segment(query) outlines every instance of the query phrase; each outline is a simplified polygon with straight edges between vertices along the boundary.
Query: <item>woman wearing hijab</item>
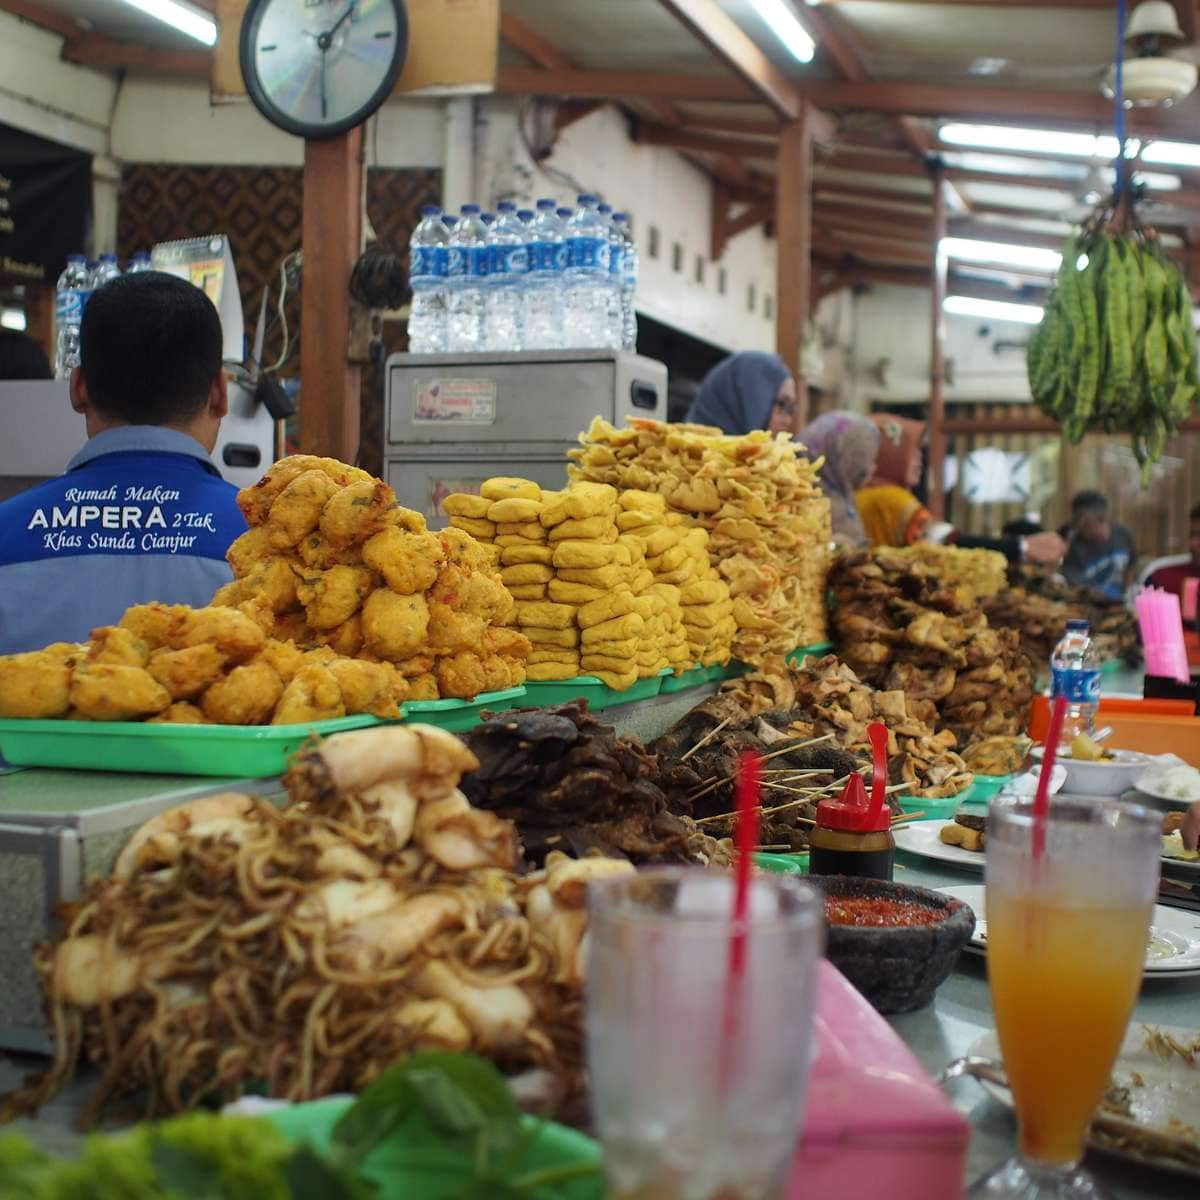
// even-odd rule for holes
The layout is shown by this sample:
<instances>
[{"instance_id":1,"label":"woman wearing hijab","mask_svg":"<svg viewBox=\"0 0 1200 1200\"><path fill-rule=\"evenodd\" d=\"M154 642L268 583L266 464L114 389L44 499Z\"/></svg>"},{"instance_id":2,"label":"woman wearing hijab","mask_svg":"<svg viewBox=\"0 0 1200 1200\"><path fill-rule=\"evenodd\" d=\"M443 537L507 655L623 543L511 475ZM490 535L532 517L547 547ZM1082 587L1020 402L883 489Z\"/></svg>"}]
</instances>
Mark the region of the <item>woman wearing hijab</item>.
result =
<instances>
[{"instance_id":1,"label":"woman wearing hijab","mask_svg":"<svg viewBox=\"0 0 1200 1200\"><path fill-rule=\"evenodd\" d=\"M911 490L919 485L923 469L922 446L925 429L925 422L879 412L868 418L880 432L880 443L874 473L863 488L856 493L855 501L867 536L872 546L909 546L924 537L933 516Z\"/></svg>"},{"instance_id":2,"label":"woman wearing hijab","mask_svg":"<svg viewBox=\"0 0 1200 1200\"><path fill-rule=\"evenodd\" d=\"M820 415L798 437L805 446L810 460L824 455L824 463L820 471L820 486L831 505L832 528L835 542L852 548L867 545L867 536L855 502L855 494L872 476L880 443L880 432L868 418L843 410L836 410Z\"/></svg>"},{"instance_id":3,"label":"woman wearing hijab","mask_svg":"<svg viewBox=\"0 0 1200 1200\"><path fill-rule=\"evenodd\" d=\"M739 352L723 360L705 376L687 414L687 422L718 427L728 435L743 435L757 430L792 431L796 397L795 380L779 355L761 352Z\"/></svg>"}]
</instances>

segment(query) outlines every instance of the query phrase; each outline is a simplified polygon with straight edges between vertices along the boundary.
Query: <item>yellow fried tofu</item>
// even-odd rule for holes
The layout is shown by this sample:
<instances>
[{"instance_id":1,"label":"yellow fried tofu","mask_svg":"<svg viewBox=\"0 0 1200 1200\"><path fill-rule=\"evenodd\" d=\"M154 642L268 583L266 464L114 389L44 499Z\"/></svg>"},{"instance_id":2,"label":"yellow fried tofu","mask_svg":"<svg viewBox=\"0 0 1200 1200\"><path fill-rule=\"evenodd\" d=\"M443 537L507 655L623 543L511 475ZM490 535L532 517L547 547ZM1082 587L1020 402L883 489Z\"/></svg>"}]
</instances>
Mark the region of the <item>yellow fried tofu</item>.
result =
<instances>
[{"instance_id":1,"label":"yellow fried tofu","mask_svg":"<svg viewBox=\"0 0 1200 1200\"><path fill-rule=\"evenodd\" d=\"M618 589L579 607L577 611L576 621L580 628L585 630L592 626L597 626L616 618L637 611L634 595L627 589Z\"/></svg>"},{"instance_id":2,"label":"yellow fried tofu","mask_svg":"<svg viewBox=\"0 0 1200 1200\"><path fill-rule=\"evenodd\" d=\"M401 596L387 589L378 589L369 595L363 606L362 619L365 647L383 659L394 661L406 659L418 653L426 644L429 621L429 610L423 595Z\"/></svg>"},{"instance_id":3,"label":"yellow fried tofu","mask_svg":"<svg viewBox=\"0 0 1200 1200\"><path fill-rule=\"evenodd\" d=\"M331 629L349 620L361 607L364 600L374 589L378 577L370 569L363 567L336 566L326 571L307 574L300 580L297 590L297 597L304 607L308 623L314 630Z\"/></svg>"},{"instance_id":4,"label":"yellow fried tofu","mask_svg":"<svg viewBox=\"0 0 1200 1200\"><path fill-rule=\"evenodd\" d=\"M541 501L541 489L537 484L527 479L516 477L495 477L484 481L480 489L480 496L491 501L513 498Z\"/></svg>"},{"instance_id":5,"label":"yellow fried tofu","mask_svg":"<svg viewBox=\"0 0 1200 1200\"><path fill-rule=\"evenodd\" d=\"M516 606L516 618L519 625L555 629L565 629L573 624L575 609L568 605L553 603L549 601L540 602L519 602Z\"/></svg>"},{"instance_id":6,"label":"yellow fried tofu","mask_svg":"<svg viewBox=\"0 0 1200 1200\"><path fill-rule=\"evenodd\" d=\"M547 584L547 598L557 603L564 603L579 606L604 597L609 594L609 590L580 583L571 582L557 577Z\"/></svg>"},{"instance_id":7,"label":"yellow fried tofu","mask_svg":"<svg viewBox=\"0 0 1200 1200\"><path fill-rule=\"evenodd\" d=\"M52 719L64 715L70 707L70 688L74 662L83 660L83 652L79 652L78 659L68 660L40 650L0 657L0 717L13 718Z\"/></svg>"},{"instance_id":8,"label":"yellow fried tofu","mask_svg":"<svg viewBox=\"0 0 1200 1200\"><path fill-rule=\"evenodd\" d=\"M83 663L76 668L71 679L69 694L71 707L84 719L102 721L124 721L142 718L164 711L172 701L169 693L143 668L138 666L100 663Z\"/></svg>"},{"instance_id":9,"label":"yellow fried tofu","mask_svg":"<svg viewBox=\"0 0 1200 1200\"><path fill-rule=\"evenodd\" d=\"M578 667L575 663L556 662L530 663L526 669L526 679L533 682L562 680L575 678L579 673Z\"/></svg>"},{"instance_id":10,"label":"yellow fried tofu","mask_svg":"<svg viewBox=\"0 0 1200 1200\"><path fill-rule=\"evenodd\" d=\"M643 490L630 488L622 490L618 497L618 504L621 509L627 511L645 511L656 517L666 513L666 501L660 494Z\"/></svg>"},{"instance_id":11,"label":"yellow fried tofu","mask_svg":"<svg viewBox=\"0 0 1200 1200\"><path fill-rule=\"evenodd\" d=\"M610 485L586 482L573 482L569 488L560 495L568 517L577 520L582 520L605 514L614 514L617 507L618 491Z\"/></svg>"},{"instance_id":12,"label":"yellow fried tofu","mask_svg":"<svg viewBox=\"0 0 1200 1200\"><path fill-rule=\"evenodd\" d=\"M543 506L540 495L535 499L513 496L492 502L487 512L487 519L499 525L503 523L530 523L537 524Z\"/></svg>"},{"instance_id":13,"label":"yellow fried tofu","mask_svg":"<svg viewBox=\"0 0 1200 1200\"><path fill-rule=\"evenodd\" d=\"M115 665L146 666L150 651L146 643L128 628L118 625L97 628L91 631L88 659L92 663L106 663Z\"/></svg>"},{"instance_id":14,"label":"yellow fried tofu","mask_svg":"<svg viewBox=\"0 0 1200 1200\"><path fill-rule=\"evenodd\" d=\"M684 531L677 527L659 526L645 536L643 540L643 548L646 558L654 558L683 541Z\"/></svg>"},{"instance_id":15,"label":"yellow fried tofu","mask_svg":"<svg viewBox=\"0 0 1200 1200\"><path fill-rule=\"evenodd\" d=\"M618 531L632 533L654 528L657 520L656 514L641 510L621 510L616 517Z\"/></svg>"},{"instance_id":16,"label":"yellow fried tofu","mask_svg":"<svg viewBox=\"0 0 1200 1200\"><path fill-rule=\"evenodd\" d=\"M449 521L450 526L477 538L490 540L496 536L496 528L494 523L487 520L456 516L450 516Z\"/></svg>"},{"instance_id":17,"label":"yellow fried tofu","mask_svg":"<svg viewBox=\"0 0 1200 1200\"><path fill-rule=\"evenodd\" d=\"M487 690L487 678L479 655L476 651L464 650L457 653L439 657L435 660L434 673L441 696L471 699Z\"/></svg>"},{"instance_id":18,"label":"yellow fried tofu","mask_svg":"<svg viewBox=\"0 0 1200 1200\"><path fill-rule=\"evenodd\" d=\"M602 655L614 658L628 660L633 658L637 653L641 645L640 639L636 637L631 637L619 640L594 641L590 642L584 641L581 646L581 652L584 656L591 655Z\"/></svg>"},{"instance_id":19,"label":"yellow fried tofu","mask_svg":"<svg viewBox=\"0 0 1200 1200\"><path fill-rule=\"evenodd\" d=\"M618 657L585 653L580 656L580 666L585 673L594 673L598 671L604 671L622 675L627 672L633 667L641 668L640 655Z\"/></svg>"},{"instance_id":20,"label":"yellow fried tofu","mask_svg":"<svg viewBox=\"0 0 1200 1200\"><path fill-rule=\"evenodd\" d=\"M437 655L457 652L463 650L477 650L481 648L485 626L484 619L474 614L456 610L446 604L434 602L428 604L429 617L427 637L428 647Z\"/></svg>"},{"instance_id":21,"label":"yellow fried tofu","mask_svg":"<svg viewBox=\"0 0 1200 1200\"><path fill-rule=\"evenodd\" d=\"M542 584L534 585L508 585L508 591L514 601L532 601L545 600L548 595L547 585Z\"/></svg>"},{"instance_id":22,"label":"yellow fried tofu","mask_svg":"<svg viewBox=\"0 0 1200 1200\"><path fill-rule=\"evenodd\" d=\"M534 544L544 544L547 540L547 533L537 521L530 522L505 522L496 524L496 535L505 537L516 536Z\"/></svg>"},{"instance_id":23,"label":"yellow fried tofu","mask_svg":"<svg viewBox=\"0 0 1200 1200\"><path fill-rule=\"evenodd\" d=\"M683 624L706 629L714 627L725 618L729 616L732 610L732 601L726 600L721 602L699 605L683 605Z\"/></svg>"},{"instance_id":24,"label":"yellow fried tofu","mask_svg":"<svg viewBox=\"0 0 1200 1200\"><path fill-rule=\"evenodd\" d=\"M209 644L200 644L178 650L158 650L150 657L146 669L151 676L166 689L172 701L189 700L200 694L221 676L224 669L225 657L216 647Z\"/></svg>"},{"instance_id":25,"label":"yellow fried tofu","mask_svg":"<svg viewBox=\"0 0 1200 1200\"><path fill-rule=\"evenodd\" d=\"M623 673L615 672L603 669L585 669L587 673L598 678L611 689L615 691L624 691L637 682L639 677L636 666Z\"/></svg>"},{"instance_id":26,"label":"yellow fried tofu","mask_svg":"<svg viewBox=\"0 0 1200 1200\"><path fill-rule=\"evenodd\" d=\"M581 659L577 650L570 648L547 646L535 646L528 656L527 661L530 665L548 662L559 662L577 665Z\"/></svg>"},{"instance_id":27,"label":"yellow fried tofu","mask_svg":"<svg viewBox=\"0 0 1200 1200\"><path fill-rule=\"evenodd\" d=\"M632 603L629 609L623 614L582 629L582 641L585 646L592 642L607 641L618 641L629 638L637 638L642 634L644 627L643 619L637 613L632 611Z\"/></svg>"},{"instance_id":28,"label":"yellow fried tofu","mask_svg":"<svg viewBox=\"0 0 1200 1200\"><path fill-rule=\"evenodd\" d=\"M558 568L557 577L558 581L583 584L589 587L606 591L612 589L625 580L625 571L614 564L599 568L588 569Z\"/></svg>"},{"instance_id":29,"label":"yellow fried tofu","mask_svg":"<svg viewBox=\"0 0 1200 1200\"><path fill-rule=\"evenodd\" d=\"M651 587L655 584L655 576L649 569L644 567L635 570L631 577L629 585L632 592L637 596Z\"/></svg>"},{"instance_id":30,"label":"yellow fried tofu","mask_svg":"<svg viewBox=\"0 0 1200 1200\"><path fill-rule=\"evenodd\" d=\"M705 605L721 602L729 599L729 589L727 584L720 580L710 579L708 580L692 580L680 585L680 602L685 605Z\"/></svg>"},{"instance_id":31,"label":"yellow fried tofu","mask_svg":"<svg viewBox=\"0 0 1200 1200\"><path fill-rule=\"evenodd\" d=\"M442 502L442 508L448 517L465 517L473 519L486 519L490 507L495 502L481 496L464 493L455 493L446 497Z\"/></svg>"},{"instance_id":32,"label":"yellow fried tofu","mask_svg":"<svg viewBox=\"0 0 1200 1200\"><path fill-rule=\"evenodd\" d=\"M506 586L530 584L545 584L554 577L554 570L548 565L536 563L526 563L507 567L502 567L500 571L500 578Z\"/></svg>"},{"instance_id":33,"label":"yellow fried tofu","mask_svg":"<svg viewBox=\"0 0 1200 1200\"><path fill-rule=\"evenodd\" d=\"M306 663L296 673L282 691L271 717L271 723L276 725L301 724L336 718L346 715L347 710L343 700L341 688L329 665L318 663Z\"/></svg>"},{"instance_id":34,"label":"yellow fried tofu","mask_svg":"<svg viewBox=\"0 0 1200 1200\"><path fill-rule=\"evenodd\" d=\"M211 606L200 609L184 609L180 628L169 644L176 648L208 643L215 645L230 661L241 662L253 657L262 647L266 636L261 626L253 619L238 609L224 606Z\"/></svg>"},{"instance_id":35,"label":"yellow fried tofu","mask_svg":"<svg viewBox=\"0 0 1200 1200\"><path fill-rule=\"evenodd\" d=\"M180 724L211 724L197 705L187 701L178 701L173 703L160 713L147 719L147 723Z\"/></svg>"},{"instance_id":36,"label":"yellow fried tofu","mask_svg":"<svg viewBox=\"0 0 1200 1200\"><path fill-rule=\"evenodd\" d=\"M584 519L568 519L550 529L547 535L549 542L553 543L564 540L588 540L597 539L615 541L616 535L615 519L610 516L596 516Z\"/></svg>"},{"instance_id":37,"label":"yellow fried tofu","mask_svg":"<svg viewBox=\"0 0 1200 1200\"><path fill-rule=\"evenodd\" d=\"M362 558L367 565L381 574L392 590L403 595L423 592L432 586L446 560L446 552L441 539L430 533L412 533L390 527L369 538L362 547Z\"/></svg>"},{"instance_id":38,"label":"yellow fried tofu","mask_svg":"<svg viewBox=\"0 0 1200 1200\"><path fill-rule=\"evenodd\" d=\"M543 629L529 626L521 628L524 636L535 649L541 646L552 646L568 648L576 647L579 642L579 630L575 628L555 629Z\"/></svg>"},{"instance_id":39,"label":"yellow fried tofu","mask_svg":"<svg viewBox=\"0 0 1200 1200\"><path fill-rule=\"evenodd\" d=\"M199 703L204 715L211 721L218 724L257 725L269 723L284 688L282 681L269 663L261 659L235 668L222 678L217 680L202 694Z\"/></svg>"},{"instance_id":40,"label":"yellow fried tofu","mask_svg":"<svg viewBox=\"0 0 1200 1200\"><path fill-rule=\"evenodd\" d=\"M317 528L325 505L338 491L338 485L322 470L308 470L295 477L275 498L271 505L268 520L271 544L277 549L290 549Z\"/></svg>"},{"instance_id":41,"label":"yellow fried tofu","mask_svg":"<svg viewBox=\"0 0 1200 1200\"><path fill-rule=\"evenodd\" d=\"M552 561L555 568L586 569L596 569L611 565L617 564L622 557L628 561L628 550L615 543L609 544L580 540L562 540L552 547Z\"/></svg>"},{"instance_id":42,"label":"yellow fried tofu","mask_svg":"<svg viewBox=\"0 0 1200 1200\"><path fill-rule=\"evenodd\" d=\"M541 564L551 564L554 551L549 545L522 541L522 544L506 545L500 548L500 556L499 561L502 566L510 566L534 563Z\"/></svg>"}]
</instances>

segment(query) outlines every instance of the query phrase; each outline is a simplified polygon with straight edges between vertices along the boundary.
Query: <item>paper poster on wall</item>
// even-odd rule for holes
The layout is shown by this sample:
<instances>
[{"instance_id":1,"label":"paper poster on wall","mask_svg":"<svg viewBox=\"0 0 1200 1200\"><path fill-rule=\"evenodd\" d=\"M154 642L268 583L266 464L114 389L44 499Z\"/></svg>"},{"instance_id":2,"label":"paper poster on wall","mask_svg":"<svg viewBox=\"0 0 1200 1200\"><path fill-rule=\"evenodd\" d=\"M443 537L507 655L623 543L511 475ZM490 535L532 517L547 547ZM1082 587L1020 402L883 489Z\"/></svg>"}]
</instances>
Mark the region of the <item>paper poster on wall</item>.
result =
<instances>
[{"instance_id":1,"label":"paper poster on wall","mask_svg":"<svg viewBox=\"0 0 1200 1200\"><path fill-rule=\"evenodd\" d=\"M485 477L473 478L445 478L431 477L429 481L429 495L426 508L426 518L447 520L449 516L442 506L446 497L452 494L462 494L479 495Z\"/></svg>"},{"instance_id":2,"label":"paper poster on wall","mask_svg":"<svg viewBox=\"0 0 1200 1200\"><path fill-rule=\"evenodd\" d=\"M221 321L223 337L223 359L227 362L240 363L245 359L244 336L244 316L231 247L226 235L212 235L157 244L153 249L151 257L153 268L183 278L201 288L216 307Z\"/></svg>"},{"instance_id":3,"label":"paper poster on wall","mask_svg":"<svg viewBox=\"0 0 1200 1200\"><path fill-rule=\"evenodd\" d=\"M413 382L413 423L436 423L495 424L497 385L493 379L470 379L439 378Z\"/></svg>"}]
</instances>

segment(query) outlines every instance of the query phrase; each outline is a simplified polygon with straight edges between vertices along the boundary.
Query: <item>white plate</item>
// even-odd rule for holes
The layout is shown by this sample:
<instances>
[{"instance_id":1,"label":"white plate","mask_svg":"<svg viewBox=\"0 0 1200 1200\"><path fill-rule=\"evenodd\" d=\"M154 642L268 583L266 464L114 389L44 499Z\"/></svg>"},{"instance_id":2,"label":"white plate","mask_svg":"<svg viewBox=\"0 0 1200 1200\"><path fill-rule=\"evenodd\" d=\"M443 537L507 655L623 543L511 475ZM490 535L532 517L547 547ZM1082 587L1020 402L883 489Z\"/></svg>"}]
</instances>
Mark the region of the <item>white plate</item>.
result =
<instances>
[{"instance_id":1,"label":"white plate","mask_svg":"<svg viewBox=\"0 0 1200 1200\"><path fill-rule=\"evenodd\" d=\"M1150 757L1137 751L1111 748L1112 760L1085 760L1062 757L1055 760L1068 771L1064 790L1069 793L1096 797L1115 797L1133 786L1134 779L1145 770L1146 765L1151 761ZM1045 753L1045 746L1037 746L1032 751L1033 758L1040 763Z\"/></svg>"},{"instance_id":2,"label":"white plate","mask_svg":"<svg viewBox=\"0 0 1200 1200\"><path fill-rule=\"evenodd\" d=\"M942 827L954 824L953 820L923 820L913 822L895 830L893 835L897 849L981 872L985 864L985 854L981 851L967 851L958 846L941 842L939 836Z\"/></svg>"},{"instance_id":3,"label":"white plate","mask_svg":"<svg viewBox=\"0 0 1200 1200\"><path fill-rule=\"evenodd\" d=\"M1157 957L1151 957L1149 950L1143 973L1148 977L1175 977L1200 976L1200 914L1156 904L1152 916L1151 935ZM976 917L975 931L965 949L982 955L985 951L987 932L985 889L984 885L965 885L934 889L944 894L958 899L972 908Z\"/></svg>"},{"instance_id":4,"label":"white plate","mask_svg":"<svg viewBox=\"0 0 1200 1200\"><path fill-rule=\"evenodd\" d=\"M1200 1070L1174 1053L1164 1062L1146 1046L1147 1031L1157 1030L1188 1046L1197 1037L1197 1029L1132 1022L1112 1072L1112 1081L1130 1089L1132 1121L1150 1131L1165 1131L1172 1118L1186 1126L1200 1130ZM1089 1147L1138 1164L1155 1166L1200 1179L1200 1169L1170 1157L1136 1149L1119 1148L1107 1142L1092 1129L1087 1140ZM970 1048L967 1054L1000 1060L999 1044L995 1032L982 1035ZM981 1085L994 1099L1012 1109L1012 1098L1007 1088L980 1079ZM1133 1084L1134 1074L1141 1080L1141 1087Z\"/></svg>"},{"instance_id":5,"label":"white plate","mask_svg":"<svg viewBox=\"0 0 1200 1200\"><path fill-rule=\"evenodd\" d=\"M1156 766L1137 777L1133 786L1146 795L1178 807L1183 807L1200 800L1200 771L1195 771L1196 777L1194 792L1185 798L1167 793L1159 782L1166 769L1161 766ZM1182 765L1175 762L1174 766Z\"/></svg>"}]
</instances>

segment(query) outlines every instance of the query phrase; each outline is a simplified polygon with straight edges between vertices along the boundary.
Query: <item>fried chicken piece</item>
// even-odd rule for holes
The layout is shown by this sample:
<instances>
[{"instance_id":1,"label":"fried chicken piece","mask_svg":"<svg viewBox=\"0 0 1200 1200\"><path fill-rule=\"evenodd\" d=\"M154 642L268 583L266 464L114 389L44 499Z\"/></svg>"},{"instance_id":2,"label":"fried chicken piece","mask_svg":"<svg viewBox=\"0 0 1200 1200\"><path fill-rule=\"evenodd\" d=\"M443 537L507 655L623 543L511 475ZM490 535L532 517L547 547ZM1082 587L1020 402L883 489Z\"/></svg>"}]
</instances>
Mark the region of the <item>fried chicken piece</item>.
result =
<instances>
[{"instance_id":1,"label":"fried chicken piece","mask_svg":"<svg viewBox=\"0 0 1200 1200\"><path fill-rule=\"evenodd\" d=\"M458 612L445 603L431 602L429 606L428 643L434 654L456 653L461 650L479 650L482 644L485 626L482 618L467 612Z\"/></svg>"},{"instance_id":2,"label":"fried chicken piece","mask_svg":"<svg viewBox=\"0 0 1200 1200\"><path fill-rule=\"evenodd\" d=\"M236 576L240 579L253 573L260 562L276 554L270 539L270 529L260 526L248 530L235 539L226 552L226 559Z\"/></svg>"},{"instance_id":3,"label":"fried chicken piece","mask_svg":"<svg viewBox=\"0 0 1200 1200\"><path fill-rule=\"evenodd\" d=\"M280 550L290 549L317 528L325 505L339 492L338 486L324 471L310 470L300 474L287 484L271 504L268 523L271 545Z\"/></svg>"},{"instance_id":4,"label":"fried chicken piece","mask_svg":"<svg viewBox=\"0 0 1200 1200\"><path fill-rule=\"evenodd\" d=\"M901 691L913 699L929 699L936 702L946 698L955 689L956 673L955 668L946 666L935 669L922 668L905 661L891 663L885 684L887 688Z\"/></svg>"},{"instance_id":5,"label":"fried chicken piece","mask_svg":"<svg viewBox=\"0 0 1200 1200\"><path fill-rule=\"evenodd\" d=\"M406 532L394 527L389 527L371 537L362 547L362 559L370 567L380 573L393 591L402 595L424 592L432 586L446 557L445 549L441 540L433 534Z\"/></svg>"},{"instance_id":6,"label":"fried chicken piece","mask_svg":"<svg viewBox=\"0 0 1200 1200\"><path fill-rule=\"evenodd\" d=\"M338 681L328 666L317 663L307 663L301 667L283 690L271 719L272 724L298 724L337 718L347 713Z\"/></svg>"},{"instance_id":7,"label":"fried chicken piece","mask_svg":"<svg viewBox=\"0 0 1200 1200\"><path fill-rule=\"evenodd\" d=\"M314 630L331 629L344 623L357 613L363 602L375 586L377 578L373 572L364 567L336 566L324 572L307 573L300 579L297 589L297 597L304 607L308 623Z\"/></svg>"},{"instance_id":8,"label":"fried chicken piece","mask_svg":"<svg viewBox=\"0 0 1200 1200\"><path fill-rule=\"evenodd\" d=\"M148 719L147 723L200 724L211 724L198 706L186 701L178 701L173 703L161 713Z\"/></svg>"},{"instance_id":9,"label":"fried chicken piece","mask_svg":"<svg viewBox=\"0 0 1200 1200\"><path fill-rule=\"evenodd\" d=\"M368 712L383 718L397 718L400 714L395 693L398 674L392 665L347 658L334 658L326 666L339 685L346 713Z\"/></svg>"},{"instance_id":10,"label":"fried chicken piece","mask_svg":"<svg viewBox=\"0 0 1200 1200\"><path fill-rule=\"evenodd\" d=\"M167 690L142 667L107 663L84 663L77 667L72 677L69 694L71 707L84 719L102 721L122 721L140 718L161 712L171 704L171 697Z\"/></svg>"},{"instance_id":11,"label":"fried chicken piece","mask_svg":"<svg viewBox=\"0 0 1200 1200\"><path fill-rule=\"evenodd\" d=\"M128 628L118 625L97 628L91 631L88 662L144 667L148 660L150 651L145 642Z\"/></svg>"},{"instance_id":12,"label":"fried chicken piece","mask_svg":"<svg viewBox=\"0 0 1200 1200\"><path fill-rule=\"evenodd\" d=\"M333 493L321 512L319 526L322 535L330 545L343 548L362 543L388 525L389 512L398 505L393 488L374 478L355 482Z\"/></svg>"},{"instance_id":13,"label":"fried chicken piece","mask_svg":"<svg viewBox=\"0 0 1200 1200\"><path fill-rule=\"evenodd\" d=\"M251 663L234 668L228 675L212 684L201 696L200 706L205 716L215 724L256 725L268 723L283 691L283 684L279 676L268 662L257 660Z\"/></svg>"},{"instance_id":14,"label":"fried chicken piece","mask_svg":"<svg viewBox=\"0 0 1200 1200\"><path fill-rule=\"evenodd\" d=\"M363 604L362 621L366 648L382 658L394 661L406 659L419 652L426 643L429 623L429 610L423 595L400 596L389 590L380 588L371 593Z\"/></svg>"},{"instance_id":15,"label":"fried chicken piece","mask_svg":"<svg viewBox=\"0 0 1200 1200\"><path fill-rule=\"evenodd\" d=\"M221 676L225 663L224 655L214 646L209 644L199 644L178 650L159 650L151 656L146 668L150 675L167 690L172 701L189 700L200 694Z\"/></svg>"},{"instance_id":16,"label":"fried chicken piece","mask_svg":"<svg viewBox=\"0 0 1200 1200\"><path fill-rule=\"evenodd\" d=\"M455 654L439 657L435 662L434 672L441 696L470 699L487 690L487 677L478 653L464 650Z\"/></svg>"},{"instance_id":17,"label":"fried chicken piece","mask_svg":"<svg viewBox=\"0 0 1200 1200\"><path fill-rule=\"evenodd\" d=\"M172 641L173 649L208 643L220 650L230 662L245 662L261 649L266 639L262 627L239 609L223 606L211 606L206 608L190 610L185 609L180 632Z\"/></svg>"},{"instance_id":18,"label":"fried chicken piece","mask_svg":"<svg viewBox=\"0 0 1200 1200\"><path fill-rule=\"evenodd\" d=\"M42 650L0 657L0 717L11 718L51 719L64 715L70 706L70 688L74 664L84 658L83 650L76 647L74 656L55 653L57 647L71 645L60 643Z\"/></svg>"},{"instance_id":19,"label":"fried chicken piece","mask_svg":"<svg viewBox=\"0 0 1200 1200\"><path fill-rule=\"evenodd\" d=\"M240 491L237 498L238 505L250 526L258 526L266 522L274 500L290 483L303 473L313 470L324 472L332 482L341 487L355 481L373 478L368 473L334 459L308 455L293 455L278 461L253 485Z\"/></svg>"}]
</instances>

